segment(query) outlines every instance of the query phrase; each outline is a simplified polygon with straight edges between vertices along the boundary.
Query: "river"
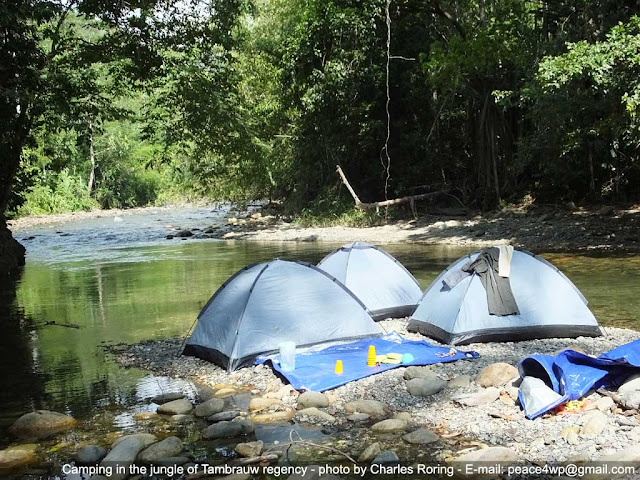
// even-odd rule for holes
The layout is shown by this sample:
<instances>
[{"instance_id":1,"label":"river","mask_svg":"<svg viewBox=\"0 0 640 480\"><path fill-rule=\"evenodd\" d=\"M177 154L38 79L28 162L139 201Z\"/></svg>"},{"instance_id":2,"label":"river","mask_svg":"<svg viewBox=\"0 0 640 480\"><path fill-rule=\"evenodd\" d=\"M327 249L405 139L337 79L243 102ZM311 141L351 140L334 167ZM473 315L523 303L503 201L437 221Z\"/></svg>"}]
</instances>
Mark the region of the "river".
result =
<instances>
[{"instance_id":1,"label":"river","mask_svg":"<svg viewBox=\"0 0 640 480\"><path fill-rule=\"evenodd\" d=\"M143 340L186 335L200 310L215 291L231 274L248 264L276 257L316 262L338 245L313 242L264 243L220 240L166 239L167 231L177 227L202 228L223 223L227 210L209 207L177 210L149 209L120 217L107 216L29 228L15 233L28 249L27 264L17 282L0 288L0 321L3 327L0 343L0 423L2 443L10 442L5 429L21 414L36 408L65 412L83 420L101 408L115 409L121 413L114 416L114 428L126 428L131 422L131 413L147 404L147 398L168 388L177 380L154 377L140 370L120 368L104 347ZM570 254L542 254L563 270L585 295L601 325L636 327L640 302L640 256L601 257ZM388 244L383 246L409 269L425 288L443 268L470 250L462 247Z\"/></svg>"}]
</instances>

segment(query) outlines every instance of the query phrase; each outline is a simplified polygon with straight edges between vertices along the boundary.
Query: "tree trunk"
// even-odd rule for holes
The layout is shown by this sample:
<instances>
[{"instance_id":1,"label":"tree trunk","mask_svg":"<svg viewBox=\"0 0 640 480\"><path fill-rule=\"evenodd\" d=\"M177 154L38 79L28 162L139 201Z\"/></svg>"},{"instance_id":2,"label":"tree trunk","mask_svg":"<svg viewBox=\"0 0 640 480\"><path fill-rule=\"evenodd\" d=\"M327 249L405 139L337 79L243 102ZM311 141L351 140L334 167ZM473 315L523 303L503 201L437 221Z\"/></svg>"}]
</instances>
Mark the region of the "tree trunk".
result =
<instances>
[{"instance_id":1,"label":"tree trunk","mask_svg":"<svg viewBox=\"0 0 640 480\"><path fill-rule=\"evenodd\" d=\"M91 121L89 124L89 151L90 161L91 165L89 178L87 186L88 192L90 196L94 188L95 177L95 169L96 165L94 149L94 136L93 125Z\"/></svg>"}]
</instances>

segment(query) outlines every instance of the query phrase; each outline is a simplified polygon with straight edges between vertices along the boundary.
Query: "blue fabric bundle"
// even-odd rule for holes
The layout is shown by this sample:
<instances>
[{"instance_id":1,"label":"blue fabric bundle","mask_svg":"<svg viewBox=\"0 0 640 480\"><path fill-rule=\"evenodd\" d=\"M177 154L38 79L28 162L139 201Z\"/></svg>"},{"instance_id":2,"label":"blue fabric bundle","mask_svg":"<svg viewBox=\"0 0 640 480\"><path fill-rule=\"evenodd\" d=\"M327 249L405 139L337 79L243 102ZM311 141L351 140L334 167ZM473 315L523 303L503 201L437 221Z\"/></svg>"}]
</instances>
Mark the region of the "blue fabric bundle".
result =
<instances>
[{"instance_id":1,"label":"blue fabric bundle","mask_svg":"<svg viewBox=\"0 0 640 480\"><path fill-rule=\"evenodd\" d=\"M310 349L296 352L296 369L285 373L280 368L279 354L263 355L256 357L255 364L269 363L275 371L288 380L292 387L298 390L325 391L368 376L399 367L451 362L462 359L473 359L480 355L476 352L465 352L445 347L434 346L423 340L417 341L406 340L394 331L380 338L369 338L319 349ZM396 364L383 364L373 367L367 367L367 358L368 350L371 345L375 347L377 356L392 353L402 354L405 359L410 359L409 354L414 358L406 363ZM342 360L344 372L340 374L334 373L336 360Z\"/></svg>"},{"instance_id":2,"label":"blue fabric bundle","mask_svg":"<svg viewBox=\"0 0 640 480\"><path fill-rule=\"evenodd\" d=\"M532 355L521 360L517 368L523 381L520 387L519 397L527 418L533 419L554 408L571 400L577 400L586 394L589 390L601 388L616 389L631 375L640 373L640 339L611 350L597 358L571 350L564 350L554 357L549 355Z\"/></svg>"}]
</instances>

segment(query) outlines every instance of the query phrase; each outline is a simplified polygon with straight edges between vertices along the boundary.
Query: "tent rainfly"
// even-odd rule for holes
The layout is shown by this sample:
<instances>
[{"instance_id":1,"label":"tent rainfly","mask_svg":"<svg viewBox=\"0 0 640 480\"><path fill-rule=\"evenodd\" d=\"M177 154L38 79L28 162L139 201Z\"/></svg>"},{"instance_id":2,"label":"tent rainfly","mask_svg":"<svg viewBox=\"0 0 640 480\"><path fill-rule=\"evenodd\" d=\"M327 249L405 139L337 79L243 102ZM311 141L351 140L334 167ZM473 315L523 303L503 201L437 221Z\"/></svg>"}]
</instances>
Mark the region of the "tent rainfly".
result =
<instances>
[{"instance_id":1,"label":"tent rainfly","mask_svg":"<svg viewBox=\"0 0 640 480\"><path fill-rule=\"evenodd\" d=\"M314 266L301 262L293 262L276 259L270 262L251 265L241 270L228 279L214 294L199 314L196 326L184 349L184 354L209 360L231 371L251 363L258 354L277 351L281 342L292 341L299 347L309 346L320 343L355 339L382 335L382 330L372 319L366 307L344 285L328 274Z\"/></svg>"},{"instance_id":2,"label":"tent rainfly","mask_svg":"<svg viewBox=\"0 0 640 480\"><path fill-rule=\"evenodd\" d=\"M318 267L338 279L358 297L370 311L375 321L391 317L406 317L412 314L422 294L418 281L413 276L401 263L388 253L378 247L362 242L353 242L339 248L328 255L319 263Z\"/></svg>"},{"instance_id":3,"label":"tent rainfly","mask_svg":"<svg viewBox=\"0 0 640 480\"><path fill-rule=\"evenodd\" d=\"M451 289L445 288L443 282L444 277L462 270L463 266L478 257L479 252L475 252L456 261L438 276L425 292L408 325L408 330L418 332L447 344L458 345L480 342L518 341L539 338L601 336L601 331L594 316L588 308L586 299L570 280L559 270L547 261L529 252L514 250L509 277L511 289L520 313L502 316L489 314L487 294L478 274L469 275Z\"/></svg>"}]
</instances>

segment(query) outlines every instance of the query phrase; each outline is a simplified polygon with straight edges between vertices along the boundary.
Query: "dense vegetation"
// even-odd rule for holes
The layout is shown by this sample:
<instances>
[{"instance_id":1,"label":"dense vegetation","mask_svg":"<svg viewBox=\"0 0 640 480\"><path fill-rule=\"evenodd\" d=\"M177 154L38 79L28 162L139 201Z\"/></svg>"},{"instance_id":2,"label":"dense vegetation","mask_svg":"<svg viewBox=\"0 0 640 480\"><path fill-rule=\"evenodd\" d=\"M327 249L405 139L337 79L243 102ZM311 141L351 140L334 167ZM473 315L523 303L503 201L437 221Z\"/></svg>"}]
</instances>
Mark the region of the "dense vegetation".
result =
<instances>
[{"instance_id":1,"label":"dense vegetation","mask_svg":"<svg viewBox=\"0 0 640 480\"><path fill-rule=\"evenodd\" d=\"M167 0L3 0L0 6L0 154L2 158L0 208L10 215L105 207L129 207L185 198L246 199L265 198L282 200L289 209L334 212L352 203L334 170L339 163L364 202L446 188L468 207L485 208L522 200L591 202L637 200L640 193L640 132L637 113L640 100L640 8L639 1L587 0L570 1L474 0L390 0L184 0L178 3Z\"/></svg>"}]
</instances>

